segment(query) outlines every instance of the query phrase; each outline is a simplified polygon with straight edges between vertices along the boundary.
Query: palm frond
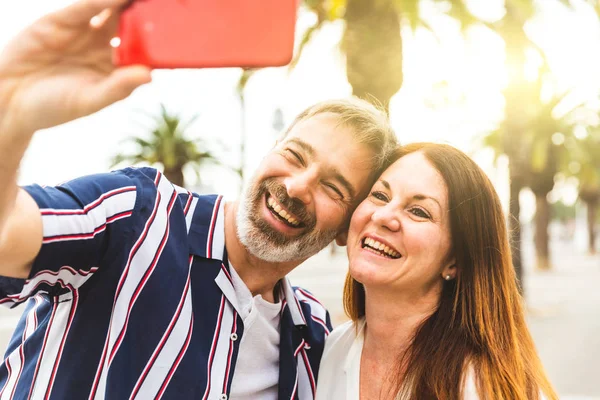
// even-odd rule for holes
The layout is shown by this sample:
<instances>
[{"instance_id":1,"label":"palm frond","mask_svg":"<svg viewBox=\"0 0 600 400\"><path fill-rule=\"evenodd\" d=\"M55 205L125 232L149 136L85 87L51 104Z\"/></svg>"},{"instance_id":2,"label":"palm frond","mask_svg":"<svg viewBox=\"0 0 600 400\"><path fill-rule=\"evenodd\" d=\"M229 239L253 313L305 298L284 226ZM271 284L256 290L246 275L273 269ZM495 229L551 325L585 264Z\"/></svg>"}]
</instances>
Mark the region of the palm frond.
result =
<instances>
[{"instance_id":1,"label":"palm frond","mask_svg":"<svg viewBox=\"0 0 600 400\"><path fill-rule=\"evenodd\" d=\"M326 20L318 20L314 25L310 27L303 33L302 38L296 51L288 67L289 72L293 71L297 65L303 53L306 46L311 40L313 36L317 31L321 29Z\"/></svg>"},{"instance_id":2,"label":"palm frond","mask_svg":"<svg viewBox=\"0 0 600 400\"><path fill-rule=\"evenodd\" d=\"M236 92L237 92L239 96L243 96L244 92L245 89L250 79L259 69L255 68L243 68L240 77L236 86Z\"/></svg>"},{"instance_id":3,"label":"palm frond","mask_svg":"<svg viewBox=\"0 0 600 400\"><path fill-rule=\"evenodd\" d=\"M428 26L423 20L420 13L419 0L395 0L394 2L397 10L398 10L404 20L409 23L410 27L414 32L420 26Z\"/></svg>"},{"instance_id":4,"label":"palm frond","mask_svg":"<svg viewBox=\"0 0 600 400\"><path fill-rule=\"evenodd\" d=\"M464 32L468 28L475 24L481 21L473 15L469 10L464 0L450 0L451 7L447 14L452 17L456 20L461 24L461 28Z\"/></svg>"},{"instance_id":5,"label":"palm frond","mask_svg":"<svg viewBox=\"0 0 600 400\"><path fill-rule=\"evenodd\" d=\"M164 104L160 104L160 109L157 115L150 115L146 112L140 113L154 119L154 124L149 128L147 137L133 136L124 140L136 145L136 149L132 153L126 154L122 153L114 156L111 161L111 167L127 162L132 165L143 163L152 165L161 164L165 170L181 170L188 164L195 164L199 167L205 162L210 162L214 164L220 164L219 160L202 137L187 138L186 133L193 123L197 121L199 114L193 115L190 119L183 120L179 115L169 112Z\"/></svg>"}]
</instances>

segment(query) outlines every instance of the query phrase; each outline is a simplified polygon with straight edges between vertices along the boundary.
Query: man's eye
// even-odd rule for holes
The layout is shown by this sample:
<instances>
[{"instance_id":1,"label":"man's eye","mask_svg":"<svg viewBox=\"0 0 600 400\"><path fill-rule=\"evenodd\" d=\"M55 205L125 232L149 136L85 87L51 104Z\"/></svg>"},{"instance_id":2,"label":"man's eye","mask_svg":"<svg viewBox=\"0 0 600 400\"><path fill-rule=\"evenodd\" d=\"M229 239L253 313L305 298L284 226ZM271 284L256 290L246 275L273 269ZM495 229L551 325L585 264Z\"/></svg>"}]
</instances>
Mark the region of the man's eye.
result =
<instances>
[{"instance_id":1,"label":"man's eye","mask_svg":"<svg viewBox=\"0 0 600 400\"><path fill-rule=\"evenodd\" d=\"M371 191L371 196L377 199L378 200L386 202L389 201L387 196L385 193L378 191L373 191L372 193Z\"/></svg>"},{"instance_id":2,"label":"man's eye","mask_svg":"<svg viewBox=\"0 0 600 400\"><path fill-rule=\"evenodd\" d=\"M336 194L341 199L345 198L344 197L343 193L333 184L329 183L325 183L325 186Z\"/></svg>"},{"instance_id":3,"label":"man's eye","mask_svg":"<svg viewBox=\"0 0 600 400\"><path fill-rule=\"evenodd\" d=\"M289 148L287 148L286 151L290 154L302 165L304 165L304 160L299 153Z\"/></svg>"},{"instance_id":4,"label":"man's eye","mask_svg":"<svg viewBox=\"0 0 600 400\"><path fill-rule=\"evenodd\" d=\"M414 207L409 210L412 214L420 218L429 219L431 219L430 215L427 213L422 209L418 207Z\"/></svg>"}]
</instances>

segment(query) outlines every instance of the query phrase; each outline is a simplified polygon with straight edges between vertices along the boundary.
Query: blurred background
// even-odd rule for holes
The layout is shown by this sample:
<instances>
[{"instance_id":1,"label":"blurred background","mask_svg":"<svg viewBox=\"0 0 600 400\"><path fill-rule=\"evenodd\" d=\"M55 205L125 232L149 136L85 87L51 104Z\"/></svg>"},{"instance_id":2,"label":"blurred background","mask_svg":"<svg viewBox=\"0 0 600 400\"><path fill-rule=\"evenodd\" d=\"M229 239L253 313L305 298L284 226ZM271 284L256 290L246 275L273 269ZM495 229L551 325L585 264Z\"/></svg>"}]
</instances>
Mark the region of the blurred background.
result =
<instances>
[{"instance_id":1,"label":"blurred background","mask_svg":"<svg viewBox=\"0 0 600 400\"><path fill-rule=\"evenodd\" d=\"M600 238L600 117L600 4L593 0L301 0L297 19L297 53L290 67L256 69L154 70L152 83L139 88L132 96L94 115L36 134L21 168L20 183L57 184L70 178L132 164L151 165L163 170L172 181L201 193L220 192L230 200L236 199L262 157L297 113L319 100L356 95L385 106L401 142L432 141L452 144L470 154L490 176L505 206L512 235L514 260L526 300L529 325L548 373L562 399L600 400ZM331 246L292 273L293 283L311 289L330 310L335 325L346 320L340 301L347 262L344 249ZM21 29L45 13L70 4L71 0L24 0L0 3L0 49ZM0 310L0 351L4 350L21 310Z\"/></svg>"}]
</instances>

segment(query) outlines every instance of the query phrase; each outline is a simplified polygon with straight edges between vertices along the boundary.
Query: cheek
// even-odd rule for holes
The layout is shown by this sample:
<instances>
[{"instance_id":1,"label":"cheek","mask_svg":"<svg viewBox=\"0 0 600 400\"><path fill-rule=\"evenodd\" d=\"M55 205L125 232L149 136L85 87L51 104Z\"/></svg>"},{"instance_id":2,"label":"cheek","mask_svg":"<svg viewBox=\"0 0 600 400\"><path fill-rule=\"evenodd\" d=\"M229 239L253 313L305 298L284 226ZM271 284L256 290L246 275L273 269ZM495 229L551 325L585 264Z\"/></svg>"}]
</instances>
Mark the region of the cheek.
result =
<instances>
[{"instance_id":1,"label":"cheek","mask_svg":"<svg viewBox=\"0 0 600 400\"><path fill-rule=\"evenodd\" d=\"M318 194L314 199L314 205L319 227L324 230L338 229L345 221L346 216L345 209L324 193L319 192Z\"/></svg>"},{"instance_id":2,"label":"cheek","mask_svg":"<svg viewBox=\"0 0 600 400\"><path fill-rule=\"evenodd\" d=\"M403 242L409 255L418 256L421 258L427 258L432 259L437 257L443 253L445 254L445 244L438 228L433 226L429 227L425 227L421 225L423 223L415 223L417 224L412 226L412 229L406 228Z\"/></svg>"},{"instance_id":3,"label":"cheek","mask_svg":"<svg viewBox=\"0 0 600 400\"><path fill-rule=\"evenodd\" d=\"M352 215L349 227L348 240L349 243L354 243L355 241L360 239L359 235L368 223L370 220L372 213L369 208L368 205L363 202L356 209Z\"/></svg>"},{"instance_id":4,"label":"cheek","mask_svg":"<svg viewBox=\"0 0 600 400\"><path fill-rule=\"evenodd\" d=\"M256 176L259 180L271 177L280 175L284 173L288 170L287 165L288 165L284 157L283 157L275 150L274 150L264 158L257 169Z\"/></svg>"}]
</instances>

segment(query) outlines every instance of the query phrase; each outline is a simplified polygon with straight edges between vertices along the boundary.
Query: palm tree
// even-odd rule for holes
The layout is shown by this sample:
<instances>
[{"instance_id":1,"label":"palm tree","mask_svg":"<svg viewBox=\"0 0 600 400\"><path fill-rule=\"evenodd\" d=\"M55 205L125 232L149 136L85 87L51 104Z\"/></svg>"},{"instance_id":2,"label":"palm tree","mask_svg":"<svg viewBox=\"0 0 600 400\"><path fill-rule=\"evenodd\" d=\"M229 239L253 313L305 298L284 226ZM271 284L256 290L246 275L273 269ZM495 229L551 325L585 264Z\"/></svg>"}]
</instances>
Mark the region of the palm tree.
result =
<instances>
[{"instance_id":1,"label":"palm tree","mask_svg":"<svg viewBox=\"0 0 600 400\"><path fill-rule=\"evenodd\" d=\"M538 102L538 111L529 124L526 138L531 141L527 146L530 150L530 161L527 180L527 185L532 191L536 198L535 231L534 239L537 259L536 266L539 270L551 270L548 229L551 218L551 207L548 200L548 195L554 187L556 176L562 159L570 159L570 155L563 144L553 142L553 136L558 135L570 138L574 128L572 114L578 107L572 109L568 112L559 116L555 115L557 107L566 99L569 93L555 96L549 101L544 103ZM538 100L541 96L542 79L539 79L538 92Z\"/></svg>"},{"instance_id":2,"label":"palm tree","mask_svg":"<svg viewBox=\"0 0 600 400\"><path fill-rule=\"evenodd\" d=\"M504 92L505 102L505 118L499 130L500 136L496 143L500 152L506 155L509 161L509 227L513 265L522 290L523 271L522 264L520 210L519 196L523 188L527 187L532 178L531 155L535 145L536 152L551 150L545 172L543 167L537 172L544 175L544 178L552 174L554 150L546 141L534 140L535 135L531 136L532 122L549 110L554 109L550 103L545 110L540 111L540 81L531 82L526 77L527 52L536 52L544 60L540 75L545 75L549 69L543 51L527 36L524 26L536 13L535 1L505 0L506 13L504 18L493 25L494 30L502 37L505 43L505 50L509 81ZM542 268L546 268L544 259L547 259L547 221L549 214L546 201L541 199L542 195L553 182L553 177L551 183L549 179L541 179L535 189L538 193L540 205L538 217L541 221L536 224L541 230L535 234L538 241L537 248L541 255L538 259ZM562 3L569 3L564 0L558 0ZM553 120L548 118L546 122Z\"/></svg>"},{"instance_id":3,"label":"palm tree","mask_svg":"<svg viewBox=\"0 0 600 400\"><path fill-rule=\"evenodd\" d=\"M401 88L403 81L403 49L401 31L401 22L406 21L414 29L420 26L429 28L426 22L421 19L419 12L419 0L304 0L305 6L317 16L316 23L305 32L291 67L295 66L302 54L304 47L324 24L340 19L344 20L345 26L341 45L341 49L346 58L346 74L354 95L382 106L389 111L389 104L392 97ZM458 20L465 27L477 21L467 8L464 0L452 0L448 1L436 0L442 3L450 3L448 14Z\"/></svg>"},{"instance_id":4,"label":"palm tree","mask_svg":"<svg viewBox=\"0 0 600 400\"><path fill-rule=\"evenodd\" d=\"M174 185L185 186L183 170L188 165L192 166L198 173L201 166L208 162L216 164L221 164L211 151L207 150L207 146L203 139L188 139L185 132L197 120L198 114L184 122L178 115L170 114L162 103L160 115L152 116L153 125L150 129L150 138L145 138L134 136L125 140L134 144L138 148L131 154L118 154L113 157L112 167L125 162L132 165L143 163L152 165L157 164L162 165L164 174Z\"/></svg>"},{"instance_id":5,"label":"palm tree","mask_svg":"<svg viewBox=\"0 0 600 400\"><path fill-rule=\"evenodd\" d=\"M575 107L557 116L556 111L570 93L569 92L554 96L549 100L544 102L541 97L545 76L540 76L535 82L522 83L527 87L520 87L519 112L520 120L516 121L505 120L497 131L493 132L484 139L484 143L495 151L497 156L501 154L512 154L511 164L511 189L515 190L513 194L514 203L518 203L518 194L522 188L529 187L536 197L535 232L534 238L536 253L536 267L540 270L547 270L551 268L548 227L551 219L551 208L547 197L554 187L556 175L562 163L566 162L571 156L563 145L554 143L553 138L556 134L571 138L574 126L573 114L579 107ZM511 133L517 122L520 134L516 139ZM511 218L516 227L517 221ZM509 140L516 140L516 145Z\"/></svg>"},{"instance_id":6,"label":"palm tree","mask_svg":"<svg viewBox=\"0 0 600 400\"><path fill-rule=\"evenodd\" d=\"M595 177L593 182L582 182L579 191L579 198L586 204L587 212L588 245L588 250L591 255L596 254L596 249L595 245L596 239L596 231L597 211L600 205L600 181L599 177Z\"/></svg>"},{"instance_id":7,"label":"palm tree","mask_svg":"<svg viewBox=\"0 0 600 400\"><path fill-rule=\"evenodd\" d=\"M563 162L561 170L567 174L577 177L579 185L578 189L579 195L579 199L586 204L587 212L588 250L590 254L596 254L596 249L595 245L596 239L596 233L595 228L597 220L597 212L600 205L600 131L591 131L587 137L578 140L572 139L567 143L567 148L570 154L570 162Z\"/></svg>"}]
</instances>

